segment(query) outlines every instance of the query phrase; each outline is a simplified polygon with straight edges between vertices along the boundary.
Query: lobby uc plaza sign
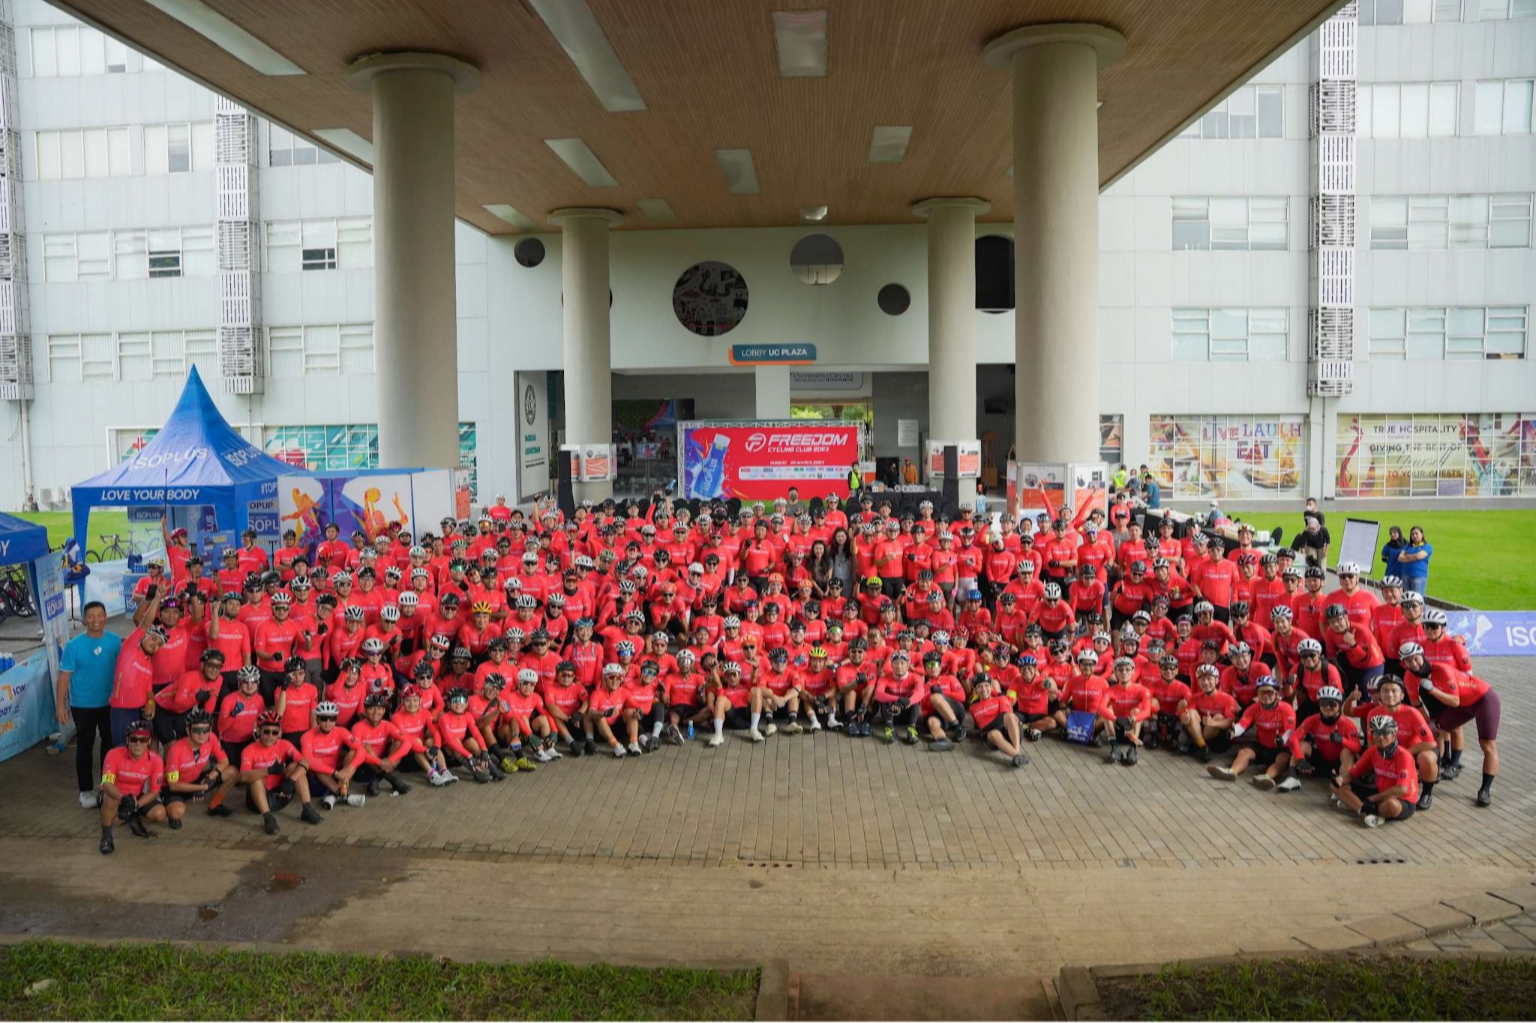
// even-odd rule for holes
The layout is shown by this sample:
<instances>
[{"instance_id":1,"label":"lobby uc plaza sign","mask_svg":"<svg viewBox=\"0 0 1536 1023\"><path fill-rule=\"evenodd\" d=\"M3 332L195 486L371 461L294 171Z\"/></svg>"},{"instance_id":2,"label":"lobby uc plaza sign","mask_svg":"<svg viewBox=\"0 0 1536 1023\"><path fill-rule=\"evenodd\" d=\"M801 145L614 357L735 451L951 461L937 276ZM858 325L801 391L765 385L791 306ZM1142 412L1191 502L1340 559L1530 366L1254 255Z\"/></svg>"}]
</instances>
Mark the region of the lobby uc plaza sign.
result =
<instances>
[{"instance_id":1,"label":"lobby uc plaza sign","mask_svg":"<svg viewBox=\"0 0 1536 1023\"><path fill-rule=\"evenodd\" d=\"M812 344L781 344L777 345L731 345L730 360L731 364L740 366L763 365L810 365L816 362L816 346Z\"/></svg>"}]
</instances>

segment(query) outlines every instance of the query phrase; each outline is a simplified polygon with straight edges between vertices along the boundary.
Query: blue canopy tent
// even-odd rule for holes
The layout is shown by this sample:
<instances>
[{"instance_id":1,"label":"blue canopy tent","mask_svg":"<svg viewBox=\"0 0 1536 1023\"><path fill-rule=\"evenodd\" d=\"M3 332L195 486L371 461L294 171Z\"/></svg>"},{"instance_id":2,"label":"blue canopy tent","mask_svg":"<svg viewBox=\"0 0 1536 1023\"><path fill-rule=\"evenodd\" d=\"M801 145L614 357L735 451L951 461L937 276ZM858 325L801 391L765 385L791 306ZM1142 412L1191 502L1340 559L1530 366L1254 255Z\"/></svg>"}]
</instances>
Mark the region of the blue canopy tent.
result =
<instances>
[{"instance_id":1,"label":"blue canopy tent","mask_svg":"<svg viewBox=\"0 0 1536 1023\"><path fill-rule=\"evenodd\" d=\"M5 513L0 513L0 566L19 564L29 564L36 559L49 553L50 548L46 528Z\"/></svg>"},{"instance_id":2,"label":"blue canopy tent","mask_svg":"<svg viewBox=\"0 0 1536 1023\"><path fill-rule=\"evenodd\" d=\"M85 549L90 510L94 507L212 506L219 528L237 533L247 528L250 502L275 499L277 477L293 468L271 457L241 436L220 414L194 366L179 401L161 430L128 460L71 488L76 541Z\"/></svg>"}]
</instances>

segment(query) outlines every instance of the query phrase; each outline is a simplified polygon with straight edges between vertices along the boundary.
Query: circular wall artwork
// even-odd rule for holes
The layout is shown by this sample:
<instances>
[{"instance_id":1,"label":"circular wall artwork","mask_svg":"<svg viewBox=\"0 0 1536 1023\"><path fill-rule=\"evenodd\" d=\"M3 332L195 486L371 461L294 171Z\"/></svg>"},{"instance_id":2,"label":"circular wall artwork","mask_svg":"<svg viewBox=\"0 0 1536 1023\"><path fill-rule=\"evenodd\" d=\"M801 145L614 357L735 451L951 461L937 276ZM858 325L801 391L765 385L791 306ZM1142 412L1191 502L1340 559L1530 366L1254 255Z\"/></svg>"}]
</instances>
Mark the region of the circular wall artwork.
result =
<instances>
[{"instance_id":1,"label":"circular wall artwork","mask_svg":"<svg viewBox=\"0 0 1536 1023\"><path fill-rule=\"evenodd\" d=\"M720 261L704 261L691 266L680 275L674 287L673 306L678 321L688 330L703 337L717 337L728 333L741 323L747 312L749 299L747 281L734 267Z\"/></svg>"},{"instance_id":2,"label":"circular wall artwork","mask_svg":"<svg viewBox=\"0 0 1536 1023\"><path fill-rule=\"evenodd\" d=\"M546 250L542 241L536 238L525 238L517 243L514 248L514 257L519 264L528 268L536 267L542 263L546 255Z\"/></svg>"},{"instance_id":3,"label":"circular wall artwork","mask_svg":"<svg viewBox=\"0 0 1536 1023\"><path fill-rule=\"evenodd\" d=\"M910 292L903 285L896 283L891 283L882 287L877 295L877 302L881 310L885 313L892 316L898 316L904 313L909 309L911 302Z\"/></svg>"}]
</instances>

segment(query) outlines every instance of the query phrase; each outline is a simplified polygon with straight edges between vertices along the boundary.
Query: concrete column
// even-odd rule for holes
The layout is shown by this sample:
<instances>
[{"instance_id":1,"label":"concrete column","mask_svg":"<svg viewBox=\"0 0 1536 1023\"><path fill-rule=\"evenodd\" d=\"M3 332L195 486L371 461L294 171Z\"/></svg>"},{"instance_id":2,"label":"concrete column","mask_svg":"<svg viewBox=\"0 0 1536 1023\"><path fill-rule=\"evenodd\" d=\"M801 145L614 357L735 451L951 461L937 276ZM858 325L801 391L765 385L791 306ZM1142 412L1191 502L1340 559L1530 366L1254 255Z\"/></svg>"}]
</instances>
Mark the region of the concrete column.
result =
<instances>
[{"instance_id":1,"label":"concrete column","mask_svg":"<svg viewBox=\"0 0 1536 1023\"><path fill-rule=\"evenodd\" d=\"M976 441L978 432L976 392L975 217L990 210L990 204L977 198L930 198L914 205L913 214L927 218L928 357L929 375L928 385L929 427L932 438L945 442ZM959 498L962 504L974 503L976 480L963 477L959 482Z\"/></svg>"},{"instance_id":2,"label":"concrete column","mask_svg":"<svg viewBox=\"0 0 1536 1023\"><path fill-rule=\"evenodd\" d=\"M755 406L755 418L762 420L787 420L790 416L790 368L786 366L757 366L754 371L756 399Z\"/></svg>"},{"instance_id":3,"label":"concrete column","mask_svg":"<svg viewBox=\"0 0 1536 1023\"><path fill-rule=\"evenodd\" d=\"M1055 463L1098 460L1099 360L1097 330L1098 266L1098 190L1097 72L1125 53L1125 39L1111 29L1089 24L1053 24L1017 29L993 40L984 51L989 66L1010 71L1013 89L1016 340L1016 443L1019 460ZM1040 386L1047 380L1070 381L1067 387Z\"/></svg>"},{"instance_id":4,"label":"concrete column","mask_svg":"<svg viewBox=\"0 0 1536 1023\"><path fill-rule=\"evenodd\" d=\"M378 397L379 454L381 467L456 467L459 460L458 438L455 249L454 95L471 92L479 83L479 71L462 61L434 53L391 53L362 58L350 66L347 80L359 90L371 92L373 103L373 186L375 285L374 349Z\"/></svg>"},{"instance_id":5,"label":"concrete column","mask_svg":"<svg viewBox=\"0 0 1536 1023\"><path fill-rule=\"evenodd\" d=\"M610 286L609 228L623 218L614 210L588 208L567 208L554 211L550 219L562 229L562 272L565 444L612 443L612 383L609 290ZM577 483L572 487L577 500L601 501L612 496L612 481Z\"/></svg>"}]
</instances>

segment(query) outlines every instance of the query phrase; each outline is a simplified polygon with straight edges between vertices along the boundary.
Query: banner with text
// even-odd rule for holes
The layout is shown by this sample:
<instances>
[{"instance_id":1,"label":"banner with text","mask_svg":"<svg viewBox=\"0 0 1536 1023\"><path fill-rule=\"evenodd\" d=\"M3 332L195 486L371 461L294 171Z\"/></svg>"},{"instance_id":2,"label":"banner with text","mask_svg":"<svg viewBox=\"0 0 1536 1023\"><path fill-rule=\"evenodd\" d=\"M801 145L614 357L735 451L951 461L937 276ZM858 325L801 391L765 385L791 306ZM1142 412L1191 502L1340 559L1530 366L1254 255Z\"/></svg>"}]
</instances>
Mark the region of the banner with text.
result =
<instances>
[{"instance_id":1,"label":"banner with text","mask_svg":"<svg viewBox=\"0 0 1536 1023\"><path fill-rule=\"evenodd\" d=\"M1475 657L1498 656L1536 656L1536 611L1500 612L1469 610L1447 612L1448 631L1464 641L1468 652Z\"/></svg>"},{"instance_id":2,"label":"banner with text","mask_svg":"<svg viewBox=\"0 0 1536 1023\"><path fill-rule=\"evenodd\" d=\"M685 498L768 500L783 496L792 485L808 498L833 494L848 497L848 472L859 457L862 426L810 420L786 422L685 422L679 424L680 472L679 486Z\"/></svg>"}]
</instances>

